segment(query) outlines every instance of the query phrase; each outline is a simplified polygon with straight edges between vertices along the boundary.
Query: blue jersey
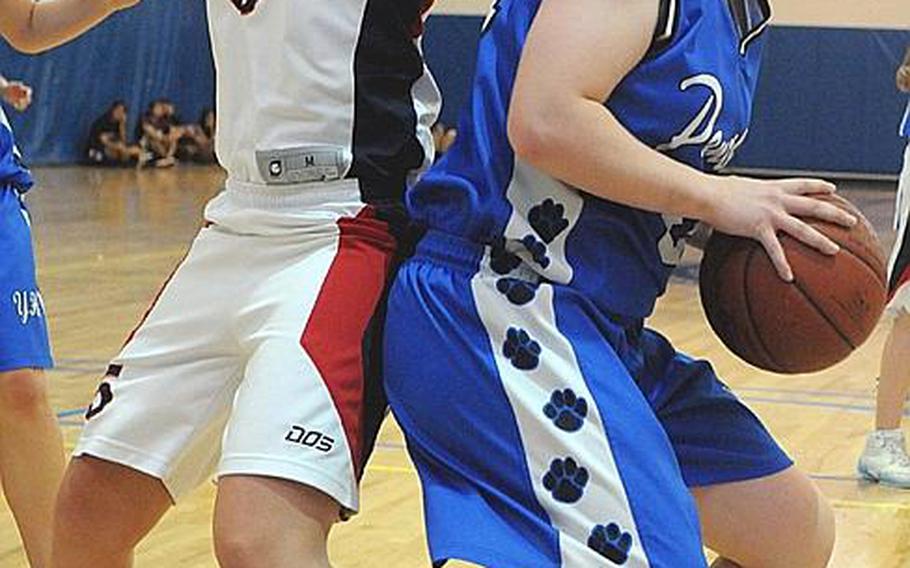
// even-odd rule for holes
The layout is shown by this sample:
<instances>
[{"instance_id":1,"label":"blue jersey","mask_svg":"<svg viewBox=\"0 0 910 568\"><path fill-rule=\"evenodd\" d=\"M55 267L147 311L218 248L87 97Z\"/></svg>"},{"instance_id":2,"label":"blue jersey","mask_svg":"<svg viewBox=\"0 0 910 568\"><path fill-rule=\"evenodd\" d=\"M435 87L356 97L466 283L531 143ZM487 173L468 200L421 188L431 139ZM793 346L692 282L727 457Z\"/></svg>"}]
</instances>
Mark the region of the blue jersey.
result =
<instances>
[{"instance_id":1,"label":"blue jersey","mask_svg":"<svg viewBox=\"0 0 910 568\"><path fill-rule=\"evenodd\" d=\"M0 108L0 188L7 186L13 186L21 192L27 191L33 184L33 179L30 172L23 164L14 140L12 130L2 108Z\"/></svg>"},{"instance_id":2,"label":"blue jersey","mask_svg":"<svg viewBox=\"0 0 910 568\"><path fill-rule=\"evenodd\" d=\"M578 288L605 311L635 317L646 317L665 288L673 267L678 263L695 221L654 214L595 197L552 178L516 158L507 138L507 117L515 76L524 42L540 5L540 0L499 0L489 18L481 40L471 101L461 117L457 143L406 197L413 219L427 227L492 246L503 263L525 261L546 279ZM747 136L762 50L762 31L771 17L767 0L663 0L652 49L622 81L604 105L641 142L699 170L722 171Z\"/></svg>"}]
</instances>

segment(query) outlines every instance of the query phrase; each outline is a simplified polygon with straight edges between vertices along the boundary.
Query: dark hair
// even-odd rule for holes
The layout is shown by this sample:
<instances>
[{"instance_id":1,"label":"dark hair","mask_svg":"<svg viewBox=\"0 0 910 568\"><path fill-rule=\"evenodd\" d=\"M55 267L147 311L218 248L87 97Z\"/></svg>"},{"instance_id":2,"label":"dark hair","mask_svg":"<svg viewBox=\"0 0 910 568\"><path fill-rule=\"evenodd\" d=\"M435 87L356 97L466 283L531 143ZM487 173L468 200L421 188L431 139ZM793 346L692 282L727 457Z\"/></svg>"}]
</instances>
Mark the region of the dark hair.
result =
<instances>
[{"instance_id":1,"label":"dark hair","mask_svg":"<svg viewBox=\"0 0 910 568\"><path fill-rule=\"evenodd\" d=\"M113 117L114 112L118 107L122 107L124 110L124 112L128 112L128 107L125 101L119 99L112 102L107 111L106 114L109 118Z\"/></svg>"},{"instance_id":2,"label":"dark hair","mask_svg":"<svg viewBox=\"0 0 910 568\"><path fill-rule=\"evenodd\" d=\"M214 122L216 120L216 116L215 111L211 108L205 107L200 114L198 121L198 124L209 137L213 136L214 132L209 130L206 124L207 117L211 114Z\"/></svg>"}]
</instances>

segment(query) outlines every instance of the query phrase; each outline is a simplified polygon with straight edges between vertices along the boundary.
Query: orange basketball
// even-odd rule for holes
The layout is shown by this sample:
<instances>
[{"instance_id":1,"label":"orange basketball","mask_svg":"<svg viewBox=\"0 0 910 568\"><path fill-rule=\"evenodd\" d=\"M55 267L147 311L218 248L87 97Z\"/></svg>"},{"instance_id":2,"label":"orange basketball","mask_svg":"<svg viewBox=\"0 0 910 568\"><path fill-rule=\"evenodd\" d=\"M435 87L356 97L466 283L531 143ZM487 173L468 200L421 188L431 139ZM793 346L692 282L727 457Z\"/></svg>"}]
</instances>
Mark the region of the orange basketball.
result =
<instances>
[{"instance_id":1,"label":"orange basketball","mask_svg":"<svg viewBox=\"0 0 910 568\"><path fill-rule=\"evenodd\" d=\"M780 373L804 373L822 370L843 360L869 337L881 316L887 300L886 260L874 229L857 208L843 198L831 195L819 197L837 205L857 216L860 222L849 228L814 219L806 219L812 226L840 245L841 249L835 256L827 256L786 235L780 238L794 274L794 282L787 283L779 277L770 259L758 241L715 233L708 242L700 269L700 290L703 307L712 328L730 350L749 363L760 368Z\"/></svg>"}]
</instances>

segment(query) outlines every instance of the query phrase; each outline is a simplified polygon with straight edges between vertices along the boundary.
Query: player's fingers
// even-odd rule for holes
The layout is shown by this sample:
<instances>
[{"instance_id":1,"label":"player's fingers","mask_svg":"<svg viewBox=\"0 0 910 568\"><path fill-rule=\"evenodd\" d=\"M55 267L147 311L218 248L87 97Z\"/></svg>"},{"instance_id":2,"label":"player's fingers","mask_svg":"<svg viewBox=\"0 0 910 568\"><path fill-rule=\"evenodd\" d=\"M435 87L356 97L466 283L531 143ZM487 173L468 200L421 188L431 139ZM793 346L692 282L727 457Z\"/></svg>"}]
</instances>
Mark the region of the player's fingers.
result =
<instances>
[{"instance_id":1,"label":"player's fingers","mask_svg":"<svg viewBox=\"0 0 910 568\"><path fill-rule=\"evenodd\" d=\"M857 217L853 214L829 202L805 196L787 196L784 200L784 206L789 214L804 217L810 217L847 227L853 227L858 221Z\"/></svg>"},{"instance_id":2,"label":"player's fingers","mask_svg":"<svg viewBox=\"0 0 910 568\"><path fill-rule=\"evenodd\" d=\"M758 239L767 253L773 265L781 278L788 282L793 281L793 273L780 242L774 229L770 227L761 232Z\"/></svg>"},{"instance_id":3,"label":"player's fingers","mask_svg":"<svg viewBox=\"0 0 910 568\"><path fill-rule=\"evenodd\" d=\"M791 236L809 246L827 255L834 255L840 250L840 246L825 235L810 225L795 217L789 216L782 220L779 228Z\"/></svg>"},{"instance_id":4,"label":"player's fingers","mask_svg":"<svg viewBox=\"0 0 910 568\"><path fill-rule=\"evenodd\" d=\"M835 192L837 188L834 184L823 180L808 178L790 178L792 179L779 180L777 183L781 186L785 193L793 195L830 194Z\"/></svg>"}]
</instances>

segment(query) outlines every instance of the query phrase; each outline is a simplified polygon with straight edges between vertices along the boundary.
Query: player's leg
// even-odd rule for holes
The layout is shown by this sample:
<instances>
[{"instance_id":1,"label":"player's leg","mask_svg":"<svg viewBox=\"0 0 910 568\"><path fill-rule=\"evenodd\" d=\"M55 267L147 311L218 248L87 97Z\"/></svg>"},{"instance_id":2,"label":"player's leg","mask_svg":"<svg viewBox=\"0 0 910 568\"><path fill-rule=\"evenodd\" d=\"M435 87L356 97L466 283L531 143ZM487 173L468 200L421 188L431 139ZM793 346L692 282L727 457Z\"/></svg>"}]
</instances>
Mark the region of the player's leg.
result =
<instances>
[{"instance_id":1,"label":"player's leg","mask_svg":"<svg viewBox=\"0 0 910 568\"><path fill-rule=\"evenodd\" d=\"M18 192L10 188L0 188L0 275L0 328L0 476L6 498L12 510L28 556L32 566L43 567L48 565L50 549L49 542L54 501L63 469L64 454L60 430L48 401L48 379L42 370L52 366L44 306L35 278L35 268L28 215Z\"/></svg>"},{"instance_id":2,"label":"player's leg","mask_svg":"<svg viewBox=\"0 0 910 568\"><path fill-rule=\"evenodd\" d=\"M327 538L331 527L339 518L339 504L331 497L317 490L293 481L257 476L225 476L220 478L214 519L215 550L219 563L224 568L285 567L328 568Z\"/></svg>"},{"instance_id":3,"label":"player's leg","mask_svg":"<svg viewBox=\"0 0 910 568\"><path fill-rule=\"evenodd\" d=\"M888 336L883 353L881 364L881 370L876 403L876 429L881 431L896 430L900 429L904 406L910 386L910 370L905 362L910 361L910 313L902 310L895 318L892 328Z\"/></svg>"},{"instance_id":4,"label":"player's leg","mask_svg":"<svg viewBox=\"0 0 910 568\"><path fill-rule=\"evenodd\" d=\"M49 566L51 531L53 508L64 466L64 458L62 438L57 419L48 402L48 379L42 370L23 369L0 373L0 472L5 497L14 515L31 565L37 568Z\"/></svg>"},{"instance_id":5,"label":"player's leg","mask_svg":"<svg viewBox=\"0 0 910 568\"><path fill-rule=\"evenodd\" d=\"M231 306L242 289L231 277L231 259L238 246L235 238L209 227L201 232L189 254L166 286L138 329L111 366L86 415L87 421L68 470L58 500L54 539L54 565L63 568L90 566L126 566L130 561L133 549L172 503L211 475L219 454L221 437L241 375L241 362L232 333ZM233 286L213 286L211 282L232 282Z\"/></svg>"},{"instance_id":6,"label":"player's leg","mask_svg":"<svg viewBox=\"0 0 910 568\"><path fill-rule=\"evenodd\" d=\"M220 564L227 568L328 567L326 537L341 511L358 510L357 482L378 421L370 418L369 394L378 384L366 371L368 359L363 348L387 281L396 244L383 223L372 218L368 207L355 217L343 215L334 223L319 222L301 236L263 238L248 247L254 253L247 267L260 263L269 267L255 294L247 300L252 315L244 318L239 333L250 356L225 435L223 457L218 468L219 481L214 528L215 548ZM324 219L329 212L323 210L316 213Z\"/></svg>"},{"instance_id":7,"label":"player's leg","mask_svg":"<svg viewBox=\"0 0 910 568\"><path fill-rule=\"evenodd\" d=\"M692 489L698 506L706 545L728 561L745 568L823 568L828 565L835 538L835 521L831 507L806 475L792 467L779 473L762 478Z\"/></svg>"},{"instance_id":8,"label":"player's leg","mask_svg":"<svg viewBox=\"0 0 910 568\"><path fill-rule=\"evenodd\" d=\"M61 487L54 528L53 568L125 568L132 565L133 550L171 506L171 498L161 480L125 466L92 457L75 457L70 464Z\"/></svg>"},{"instance_id":9,"label":"player's leg","mask_svg":"<svg viewBox=\"0 0 910 568\"><path fill-rule=\"evenodd\" d=\"M706 545L724 558L747 568L824 567L830 557L834 536L834 519L830 508L807 476L796 469L755 415L739 401L731 391L718 380L710 364L677 353L667 340L647 329L640 342L644 363L636 373L641 390L650 400L673 444L687 484L691 487L698 506Z\"/></svg>"},{"instance_id":10,"label":"player's leg","mask_svg":"<svg viewBox=\"0 0 910 568\"><path fill-rule=\"evenodd\" d=\"M876 430L868 434L864 449L859 459L857 468L860 475L866 479L901 488L910 488L910 457L907 452L901 421L910 385L910 372L906 363L910 358L910 313L902 309L896 317L886 342L882 357L876 402Z\"/></svg>"},{"instance_id":11,"label":"player's leg","mask_svg":"<svg viewBox=\"0 0 910 568\"><path fill-rule=\"evenodd\" d=\"M608 562L631 566L701 566L705 564L695 510L666 437L616 353L629 348L618 325L598 316L591 303L567 288L527 280L530 271L511 261L481 260L482 248L433 232L418 247L417 256L402 267L390 296L385 350L386 387L396 417L407 435L409 452L419 472L423 486L428 537L433 561L462 560L485 566L600 566Z\"/></svg>"},{"instance_id":12,"label":"player's leg","mask_svg":"<svg viewBox=\"0 0 910 568\"><path fill-rule=\"evenodd\" d=\"M905 162L899 185L895 217L898 234L890 264L890 285L892 296L891 309L896 315L882 354L876 401L875 431L869 433L857 467L859 473L866 479L904 488L910 488L910 457L907 452L901 422L910 385L910 367L906 364L910 357L910 227L910 145L905 155Z\"/></svg>"}]
</instances>

